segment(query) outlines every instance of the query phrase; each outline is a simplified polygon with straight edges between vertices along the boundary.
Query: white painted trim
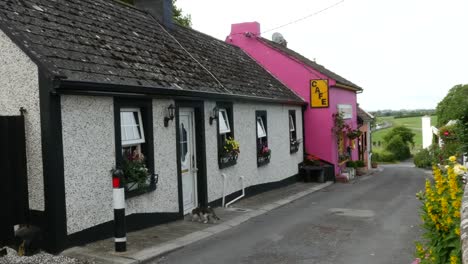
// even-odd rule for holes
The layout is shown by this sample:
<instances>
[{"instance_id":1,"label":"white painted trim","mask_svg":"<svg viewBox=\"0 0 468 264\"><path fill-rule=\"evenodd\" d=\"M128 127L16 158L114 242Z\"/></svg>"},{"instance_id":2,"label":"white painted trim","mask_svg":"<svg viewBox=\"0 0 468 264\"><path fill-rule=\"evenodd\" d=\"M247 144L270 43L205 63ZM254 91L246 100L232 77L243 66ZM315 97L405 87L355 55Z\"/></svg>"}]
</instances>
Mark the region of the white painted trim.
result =
<instances>
[{"instance_id":1,"label":"white painted trim","mask_svg":"<svg viewBox=\"0 0 468 264\"><path fill-rule=\"evenodd\" d=\"M114 240L116 242L126 242L127 240L127 238L125 237L119 238L115 237Z\"/></svg>"}]
</instances>

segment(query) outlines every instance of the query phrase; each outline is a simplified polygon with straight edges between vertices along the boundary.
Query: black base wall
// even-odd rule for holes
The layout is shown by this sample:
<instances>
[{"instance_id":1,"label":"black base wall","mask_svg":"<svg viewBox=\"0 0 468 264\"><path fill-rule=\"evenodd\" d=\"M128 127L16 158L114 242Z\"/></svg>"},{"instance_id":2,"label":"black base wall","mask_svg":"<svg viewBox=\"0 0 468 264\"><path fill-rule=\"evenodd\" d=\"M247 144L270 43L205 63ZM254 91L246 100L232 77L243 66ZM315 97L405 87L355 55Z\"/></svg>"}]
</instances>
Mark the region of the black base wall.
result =
<instances>
[{"instance_id":1,"label":"black base wall","mask_svg":"<svg viewBox=\"0 0 468 264\"><path fill-rule=\"evenodd\" d=\"M67 236L67 242L66 246L62 250L70 247L82 245L100 240L111 238L114 236L114 221L110 221L105 223L104 223L82 231ZM178 220L184 217L178 213L149 213L147 214L133 214L126 217L126 224L127 232L135 231Z\"/></svg>"},{"instance_id":2,"label":"black base wall","mask_svg":"<svg viewBox=\"0 0 468 264\"><path fill-rule=\"evenodd\" d=\"M245 188L245 196L244 198L253 196L264 192L283 187L287 186L294 183L298 181L299 179L298 175L294 175L294 176L289 177L280 181L261 184L256 185ZM242 190L227 195L225 199L226 203L238 197L242 194ZM209 203L209 206L213 207L217 207L222 206L222 198L213 201Z\"/></svg>"}]
</instances>

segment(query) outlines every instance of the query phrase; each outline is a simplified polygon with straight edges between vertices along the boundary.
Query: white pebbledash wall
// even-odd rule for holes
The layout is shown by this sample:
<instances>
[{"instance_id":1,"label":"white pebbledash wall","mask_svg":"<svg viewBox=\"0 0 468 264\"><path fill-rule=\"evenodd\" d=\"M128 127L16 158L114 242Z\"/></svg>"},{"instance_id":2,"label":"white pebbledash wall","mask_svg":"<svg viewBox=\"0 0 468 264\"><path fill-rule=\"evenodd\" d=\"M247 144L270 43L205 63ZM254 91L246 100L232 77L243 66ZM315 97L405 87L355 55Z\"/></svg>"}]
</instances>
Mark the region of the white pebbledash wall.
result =
<instances>
[{"instance_id":1,"label":"white pebbledash wall","mask_svg":"<svg viewBox=\"0 0 468 264\"><path fill-rule=\"evenodd\" d=\"M27 111L25 117L26 149L29 201L30 209L44 211L44 196L43 173L42 154L41 129L39 99L39 91L38 68L34 62L25 54L0 30L0 115L6 116L11 115L20 115L19 108L24 107Z\"/></svg>"},{"instance_id":2,"label":"white pebbledash wall","mask_svg":"<svg viewBox=\"0 0 468 264\"><path fill-rule=\"evenodd\" d=\"M206 138L206 143L208 190L208 198L210 202L222 198L223 184L223 178L220 174L225 173L227 177L226 192L226 196L241 189L241 185L240 176L244 176L245 187L266 183L279 181L294 175L298 173L298 164L303 160L303 149L301 144L297 153L290 154L289 123L289 110L296 110L296 124L297 138L302 140L302 112L300 107L294 106L275 104L263 104L241 103L237 102L233 104L234 130L235 139L240 143L240 153L236 165L226 168L220 170L217 161L217 121L210 126L208 120L205 120ZM269 146L271 150L271 156L270 163L261 167L257 167L256 151L256 120L255 111L264 109L267 113L267 134ZM210 116L211 109L215 108L215 102L207 102L205 105L205 116Z\"/></svg>"},{"instance_id":3,"label":"white pebbledash wall","mask_svg":"<svg viewBox=\"0 0 468 264\"><path fill-rule=\"evenodd\" d=\"M65 187L66 198L67 230L70 234L113 220L112 189L112 183L110 170L115 166L115 137L113 99L109 97L61 96L62 114ZM160 175L157 190L137 197L131 198L126 201L126 214L164 212L178 212L177 181L175 139L175 122L169 122L170 127L164 128L162 118L168 106L172 101L162 100L153 100L153 124L156 173Z\"/></svg>"},{"instance_id":4,"label":"white pebbledash wall","mask_svg":"<svg viewBox=\"0 0 468 264\"><path fill-rule=\"evenodd\" d=\"M113 107L113 99L109 97L66 96L61 97L63 136L67 225L68 234L70 234L113 220L112 188L110 171L115 163L115 147ZM302 116L300 107L275 104L234 103L234 128L235 138L239 141L241 151L237 164L232 167L219 170L218 166L216 121L209 126L208 118L216 102L205 102L205 125L208 189L209 202L221 198L223 185L221 173L227 173L227 194L240 190L241 186L239 177L244 175L246 187L259 184L279 181L296 174L303 155L301 146L297 153L289 154L289 110L296 110L296 122L297 138L302 139ZM174 101L154 99L153 104L153 115L155 170L160 175L156 191L126 200L126 214L164 212L178 212L177 163L176 151L175 120L170 122L167 128L162 125L167 107ZM267 110L268 139L272 154L270 163L258 168L256 161L256 125L255 110Z\"/></svg>"}]
</instances>

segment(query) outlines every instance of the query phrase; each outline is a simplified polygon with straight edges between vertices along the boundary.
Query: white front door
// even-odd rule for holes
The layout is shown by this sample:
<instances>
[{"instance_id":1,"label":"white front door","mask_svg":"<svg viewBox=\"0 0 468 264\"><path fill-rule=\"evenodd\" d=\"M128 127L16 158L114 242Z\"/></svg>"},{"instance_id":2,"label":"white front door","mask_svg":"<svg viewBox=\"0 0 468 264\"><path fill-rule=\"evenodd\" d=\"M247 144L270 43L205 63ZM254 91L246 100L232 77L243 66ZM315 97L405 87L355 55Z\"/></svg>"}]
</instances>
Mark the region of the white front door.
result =
<instances>
[{"instance_id":1,"label":"white front door","mask_svg":"<svg viewBox=\"0 0 468 264\"><path fill-rule=\"evenodd\" d=\"M184 214L190 213L192 209L196 207L198 199L197 196L197 175L196 152L195 136L194 115L194 110L189 108L181 108L179 111L179 127L180 139L179 143L182 180L183 192L183 202Z\"/></svg>"}]
</instances>

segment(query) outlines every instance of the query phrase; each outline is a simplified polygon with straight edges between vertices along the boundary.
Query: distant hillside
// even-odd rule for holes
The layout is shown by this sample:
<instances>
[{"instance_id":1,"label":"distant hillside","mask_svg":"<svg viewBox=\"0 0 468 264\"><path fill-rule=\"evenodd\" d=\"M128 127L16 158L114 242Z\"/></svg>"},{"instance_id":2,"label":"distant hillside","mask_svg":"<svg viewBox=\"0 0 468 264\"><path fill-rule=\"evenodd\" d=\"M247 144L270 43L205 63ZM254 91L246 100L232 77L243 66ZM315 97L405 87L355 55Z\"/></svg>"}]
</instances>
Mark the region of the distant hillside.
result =
<instances>
[{"instance_id":1,"label":"distant hillside","mask_svg":"<svg viewBox=\"0 0 468 264\"><path fill-rule=\"evenodd\" d=\"M430 115L431 116L435 114L435 109L425 109L407 110L404 109L400 110L381 110L369 112L373 115L377 117L387 117L400 118L413 117L417 117L426 115Z\"/></svg>"},{"instance_id":2,"label":"distant hillside","mask_svg":"<svg viewBox=\"0 0 468 264\"><path fill-rule=\"evenodd\" d=\"M412 150L412 152L416 151L422 147L422 122L421 117L414 117L396 118L393 116L386 116L382 117L378 117L376 123L376 124L381 126L386 123L387 127L382 129L372 132L372 142L376 144L373 146L373 150L377 152L383 150L383 144L384 146L383 138L385 134L393 128L391 127L400 126L405 126L411 129L415 134L414 140L415 142L415 146ZM437 118L434 114L431 117L431 124L434 125L437 123ZM380 141L380 147L379 143Z\"/></svg>"}]
</instances>

